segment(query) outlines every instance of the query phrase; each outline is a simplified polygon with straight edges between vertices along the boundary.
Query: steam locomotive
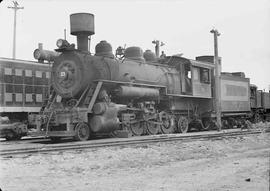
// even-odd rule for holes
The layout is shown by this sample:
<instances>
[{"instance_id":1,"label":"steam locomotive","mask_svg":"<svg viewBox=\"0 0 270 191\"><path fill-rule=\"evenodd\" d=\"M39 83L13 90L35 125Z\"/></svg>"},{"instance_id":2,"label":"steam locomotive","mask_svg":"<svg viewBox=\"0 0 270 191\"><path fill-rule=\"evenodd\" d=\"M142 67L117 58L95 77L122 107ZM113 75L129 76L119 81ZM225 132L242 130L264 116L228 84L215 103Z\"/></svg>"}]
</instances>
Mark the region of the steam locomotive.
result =
<instances>
[{"instance_id":1,"label":"steam locomotive","mask_svg":"<svg viewBox=\"0 0 270 191\"><path fill-rule=\"evenodd\" d=\"M51 74L53 91L38 115L32 115L33 123L37 130L35 135L44 135L56 140L65 137L73 137L77 140L83 141L89 139L92 135L105 134L121 137L133 135L139 136L145 134L153 135L160 133L186 133L191 126L200 129L209 129L215 127L214 94L214 65L212 56L200 56L194 60L185 58L178 55L157 58L155 54L149 50L144 52L138 47L118 48L116 56L112 53L112 46L106 41L102 41L96 45L94 56L88 51L88 38L95 33L94 28L94 15L85 13L70 14L71 34L77 36L77 48L61 38L57 42L57 52L61 54L55 58ZM224 126L247 126L246 118L250 117L250 84L249 79L244 77L241 73L222 73L221 78L221 107Z\"/></svg>"}]
</instances>

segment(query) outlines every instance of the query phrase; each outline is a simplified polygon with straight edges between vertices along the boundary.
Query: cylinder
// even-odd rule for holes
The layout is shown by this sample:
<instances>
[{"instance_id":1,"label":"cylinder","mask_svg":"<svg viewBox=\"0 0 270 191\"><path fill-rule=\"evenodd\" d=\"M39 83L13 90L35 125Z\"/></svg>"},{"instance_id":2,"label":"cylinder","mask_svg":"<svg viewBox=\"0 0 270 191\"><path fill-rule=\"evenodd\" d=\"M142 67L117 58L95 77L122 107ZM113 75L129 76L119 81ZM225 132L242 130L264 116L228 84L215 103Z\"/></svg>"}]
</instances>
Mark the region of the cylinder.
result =
<instances>
[{"instance_id":1,"label":"cylinder","mask_svg":"<svg viewBox=\"0 0 270 191\"><path fill-rule=\"evenodd\" d=\"M125 97L130 98L134 97L135 98L142 98L140 97L149 98L158 98L159 96L159 91L158 89L142 87L123 86L121 86L117 89L116 90L116 95L120 97Z\"/></svg>"},{"instance_id":2,"label":"cylinder","mask_svg":"<svg viewBox=\"0 0 270 191\"><path fill-rule=\"evenodd\" d=\"M92 118L90 123L91 129L93 132L98 133L106 133L114 131L118 129L119 129L119 122L118 118L113 118L109 119L104 116L100 115L97 115Z\"/></svg>"},{"instance_id":3,"label":"cylinder","mask_svg":"<svg viewBox=\"0 0 270 191\"><path fill-rule=\"evenodd\" d=\"M103 103L99 103L94 105L97 107L93 109L94 113L99 113L97 116L97 114L93 116L90 120L90 126L92 131L96 133L104 133L111 132L115 130L119 129L119 120L117 116L119 109L116 104L110 103L111 104Z\"/></svg>"},{"instance_id":4,"label":"cylinder","mask_svg":"<svg viewBox=\"0 0 270 191\"><path fill-rule=\"evenodd\" d=\"M107 103L101 102L100 103L96 103L93 107L93 113L97 115L103 114L105 111L106 113L106 111L108 107L106 104Z\"/></svg>"}]
</instances>

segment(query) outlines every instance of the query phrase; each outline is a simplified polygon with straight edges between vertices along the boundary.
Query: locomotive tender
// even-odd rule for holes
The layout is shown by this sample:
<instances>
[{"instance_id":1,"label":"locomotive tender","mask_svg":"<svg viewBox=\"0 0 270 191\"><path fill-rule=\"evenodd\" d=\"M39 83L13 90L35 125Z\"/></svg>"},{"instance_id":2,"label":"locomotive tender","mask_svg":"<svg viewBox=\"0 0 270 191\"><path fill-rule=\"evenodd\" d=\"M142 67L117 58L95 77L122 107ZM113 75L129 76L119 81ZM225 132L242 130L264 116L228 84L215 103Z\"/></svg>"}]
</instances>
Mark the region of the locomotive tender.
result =
<instances>
[{"instance_id":1,"label":"locomotive tender","mask_svg":"<svg viewBox=\"0 0 270 191\"><path fill-rule=\"evenodd\" d=\"M70 14L71 34L77 36L77 48L65 40L58 40L57 44L60 55L56 58L52 68L52 82L53 92L46 104L41 110L39 115L31 116L36 119L34 124L37 128L36 135L44 135L56 139L63 137L73 137L77 140L88 140L91 135L104 133L119 136L165 133L172 133L176 132L185 133L191 124L195 124L201 129L208 129L215 124L213 85L214 81L214 70L213 57L206 56L198 57L194 60L184 58L180 56L168 56L162 59L156 58L154 53L148 50L144 52L138 47L130 47L125 49L121 58L117 58L113 55L111 45L104 40L95 46L95 56L88 51L88 36L94 35L94 15L85 13ZM250 111L249 79L235 74L221 74L221 109L225 123L236 124L244 124L243 119Z\"/></svg>"}]
</instances>

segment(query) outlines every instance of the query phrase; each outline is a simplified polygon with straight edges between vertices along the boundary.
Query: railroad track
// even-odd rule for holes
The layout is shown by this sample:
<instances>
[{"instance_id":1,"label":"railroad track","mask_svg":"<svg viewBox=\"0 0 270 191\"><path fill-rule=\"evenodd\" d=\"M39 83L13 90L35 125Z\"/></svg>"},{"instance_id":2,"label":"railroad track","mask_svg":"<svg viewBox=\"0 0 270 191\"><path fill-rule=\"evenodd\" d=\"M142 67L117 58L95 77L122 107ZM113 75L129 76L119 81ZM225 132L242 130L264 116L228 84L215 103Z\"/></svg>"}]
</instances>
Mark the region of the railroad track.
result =
<instances>
[{"instance_id":1,"label":"railroad track","mask_svg":"<svg viewBox=\"0 0 270 191\"><path fill-rule=\"evenodd\" d=\"M262 130L243 130L245 131L216 132L212 132L201 134L191 134L193 133L185 134L175 134L165 135L147 136L143 137L121 138L116 138L90 141L80 142L65 143L36 146L26 148L14 149L0 149L0 156L9 156L23 154L45 153L61 151L72 150L81 150L86 149L103 147L122 146L155 143L159 142L178 141L188 142L190 141L199 140L220 139L228 137L232 137L252 135L258 134L262 133ZM263 132L269 133L270 129L267 129Z\"/></svg>"},{"instance_id":2,"label":"railroad track","mask_svg":"<svg viewBox=\"0 0 270 191\"><path fill-rule=\"evenodd\" d=\"M31 137L27 136L25 137L20 138L22 139L14 140L7 140L4 138L0 138L0 143L11 143L11 144L15 142L22 142L36 140L40 140L45 138L43 136L35 137Z\"/></svg>"}]
</instances>

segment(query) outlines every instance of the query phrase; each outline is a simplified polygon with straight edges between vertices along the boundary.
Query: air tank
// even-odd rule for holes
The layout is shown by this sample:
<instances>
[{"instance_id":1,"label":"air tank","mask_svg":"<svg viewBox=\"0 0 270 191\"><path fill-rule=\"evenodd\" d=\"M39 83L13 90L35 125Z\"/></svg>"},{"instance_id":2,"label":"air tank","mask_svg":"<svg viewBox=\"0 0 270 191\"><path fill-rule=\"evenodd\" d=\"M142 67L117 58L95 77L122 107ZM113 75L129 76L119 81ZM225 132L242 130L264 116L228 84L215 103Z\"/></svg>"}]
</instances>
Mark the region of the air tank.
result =
<instances>
[{"instance_id":1,"label":"air tank","mask_svg":"<svg viewBox=\"0 0 270 191\"><path fill-rule=\"evenodd\" d=\"M118 97L133 98L154 98L158 99L159 97L159 91L158 89L142 87L123 86L122 86L121 86L115 90L116 94Z\"/></svg>"}]
</instances>

